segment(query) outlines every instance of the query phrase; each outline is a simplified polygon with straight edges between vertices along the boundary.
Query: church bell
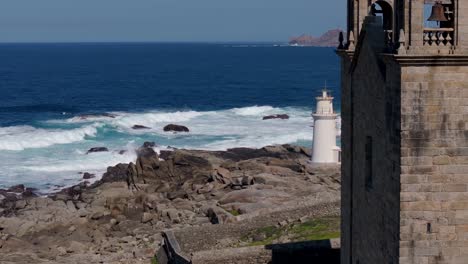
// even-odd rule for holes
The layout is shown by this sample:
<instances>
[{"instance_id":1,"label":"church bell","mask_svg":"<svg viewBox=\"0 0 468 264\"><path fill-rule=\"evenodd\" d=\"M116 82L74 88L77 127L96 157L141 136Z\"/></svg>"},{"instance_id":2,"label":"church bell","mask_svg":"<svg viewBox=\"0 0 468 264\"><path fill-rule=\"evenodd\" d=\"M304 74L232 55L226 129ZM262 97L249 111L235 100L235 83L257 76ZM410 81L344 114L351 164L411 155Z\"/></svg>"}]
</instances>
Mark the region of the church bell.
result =
<instances>
[{"instance_id":1,"label":"church bell","mask_svg":"<svg viewBox=\"0 0 468 264\"><path fill-rule=\"evenodd\" d=\"M428 21L434 21L441 22L448 21L447 17L445 16L444 7L440 2L436 2L432 7L432 11L430 16L428 19Z\"/></svg>"}]
</instances>

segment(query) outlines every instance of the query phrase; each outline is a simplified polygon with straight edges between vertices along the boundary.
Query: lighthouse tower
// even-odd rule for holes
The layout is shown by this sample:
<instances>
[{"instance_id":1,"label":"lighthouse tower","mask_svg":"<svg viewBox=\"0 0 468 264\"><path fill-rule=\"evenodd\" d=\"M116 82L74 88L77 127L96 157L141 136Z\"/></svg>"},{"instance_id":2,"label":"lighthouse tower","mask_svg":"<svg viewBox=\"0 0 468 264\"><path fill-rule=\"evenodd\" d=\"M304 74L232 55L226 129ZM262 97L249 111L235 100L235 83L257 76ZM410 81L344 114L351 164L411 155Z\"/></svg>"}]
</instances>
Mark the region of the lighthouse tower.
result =
<instances>
[{"instance_id":1,"label":"lighthouse tower","mask_svg":"<svg viewBox=\"0 0 468 264\"><path fill-rule=\"evenodd\" d=\"M337 115L334 111L333 106L333 99L326 90L323 90L321 96L316 98L317 101L316 110L312 115L314 122L313 146L312 151L312 163L338 163L340 159L340 148L336 146L337 130L336 123Z\"/></svg>"}]
</instances>

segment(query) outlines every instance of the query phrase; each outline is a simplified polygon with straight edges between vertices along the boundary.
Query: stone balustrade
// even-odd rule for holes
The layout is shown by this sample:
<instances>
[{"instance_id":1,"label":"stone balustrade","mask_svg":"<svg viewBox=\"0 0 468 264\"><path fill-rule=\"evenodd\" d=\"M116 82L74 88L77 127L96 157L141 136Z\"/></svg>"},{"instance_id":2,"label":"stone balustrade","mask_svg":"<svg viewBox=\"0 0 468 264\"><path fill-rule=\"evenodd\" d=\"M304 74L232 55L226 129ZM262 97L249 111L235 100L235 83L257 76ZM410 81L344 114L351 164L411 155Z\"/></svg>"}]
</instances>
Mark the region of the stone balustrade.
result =
<instances>
[{"instance_id":1,"label":"stone balustrade","mask_svg":"<svg viewBox=\"0 0 468 264\"><path fill-rule=\"evenodd\" d=\"M424 28L423 38L423 42L425 46L453 46L454 34L454 29L452 28Z\"/></svg>"}]
</instances>

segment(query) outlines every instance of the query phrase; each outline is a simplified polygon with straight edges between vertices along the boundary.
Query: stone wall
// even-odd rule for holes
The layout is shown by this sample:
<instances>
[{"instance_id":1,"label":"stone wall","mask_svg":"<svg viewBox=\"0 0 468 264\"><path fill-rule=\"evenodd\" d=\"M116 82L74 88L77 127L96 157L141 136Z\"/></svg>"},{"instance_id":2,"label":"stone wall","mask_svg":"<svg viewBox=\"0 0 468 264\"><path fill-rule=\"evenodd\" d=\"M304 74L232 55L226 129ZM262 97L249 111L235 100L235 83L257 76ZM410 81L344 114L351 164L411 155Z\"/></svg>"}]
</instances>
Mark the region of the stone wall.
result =
<instances>
[{"instance_id":1,"label":"stone wall","mask_svg":"<svg viewBox=\"0 0 468 264\"><path fill-rule=\"evenodd\" d=\"M401 185L401 201L400 264L413 263L468 263L468 125L468 66L431 66L410 66L402 68L402 111Z\"/></svg>"},{"instance_id":2,"label":"stone wall","mask_svg":"<svg viewBox=\"0 0 468 264\"><path fill-rule=\"evenodd\" d=\"M359 46L356 52L351 70L351 83L345 86L348 90L343 91L343 112L343 143L342 202L343 206L342 213L342 263L350 264L365 263L397 263L399 246L399 161L400 133L399 135L400 109L399 104L400 70L398 65L392 62L384 63L380 54L383 49L383 33L380 21L376 17L366 19ZM350 72L344 72L345 77Z\"/></svg>"},{"instance_id":3,"label":"stone wall","mask_svg":"<svg viewBox=\"0 0 468 264\"><path fill-rule=\"evenodd\" d=\"M341 117L342 121L341 132L341 146L342 150L341 171L342 179L341 190L341 253L342 259L347 259L350 255L350 233L351 201L351 170L352 166L351 139L351 80L351 76L347 74L351 66L351 57L344 52L339 54L342 60L341 67L341 72L343 73L341 77L341 85L342 89L341 98Z\"/></svg>"}]
</instances>

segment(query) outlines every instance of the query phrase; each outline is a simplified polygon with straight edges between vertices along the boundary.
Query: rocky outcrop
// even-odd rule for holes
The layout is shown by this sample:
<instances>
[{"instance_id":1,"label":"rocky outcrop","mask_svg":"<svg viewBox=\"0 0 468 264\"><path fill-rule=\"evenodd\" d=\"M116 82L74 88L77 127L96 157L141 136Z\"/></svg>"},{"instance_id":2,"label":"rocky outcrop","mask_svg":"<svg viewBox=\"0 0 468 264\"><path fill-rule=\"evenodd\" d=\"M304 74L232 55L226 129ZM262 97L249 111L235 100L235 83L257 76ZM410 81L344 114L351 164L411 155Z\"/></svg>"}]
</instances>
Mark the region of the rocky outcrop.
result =
<instances>
[{"instance_id":1,"label":"rocky outcrop","mask_svg":"<svg viewBox=\"0 0 468 264\"><path fill-rule=\"evenodd\" d=\"M166 132L189 132L189 130L186 126L171 124L170 124L166 126L162 129Z\"/></svg>"},{"instance_id":2,"label":"rocky outcrop","mask_svg":"<svg viewBox=\"0 0 468 264\"><path fill-rule=\"evenodd\" d=\"M290 118L289 115L285 114L277 114L275 115L264 116L263 119L264 120L279 119L285 120Z\"/></svg>"},{"instance_id":3,"label":"rocky outcrop","mask_svg":"<svg viewBox=\"0 0 468 264\"><path fill-rule=\"evenodd\" d=\"M137 150L137 159L135 163L116 165L108 168L102 179L91 185L84 183L65 189L48 197L26 197L27 188L18 185L13 188L17 193L0 189L0 239L4 236L9 238L0 242L0 262L14 262L18 248L22 248L21 257L39 263L56 262L79 263L116 262L149 263L160 241L160 231L169 228L202 226L205 231L208 225L228 225L240 222L277 211L282 212L298 207L331 202L335 203L339 198L339 186L340 180L338 167L319 169L308 165L308 149L292 145L270 146L259 149L238 148L225 151L176 150L164 152L161 156L153 149L154 144L148 143ZM199 237L199 242L209 244L206 237ZM264 224L263 220L257 224Z\"/></svg>"}]
</instances>

